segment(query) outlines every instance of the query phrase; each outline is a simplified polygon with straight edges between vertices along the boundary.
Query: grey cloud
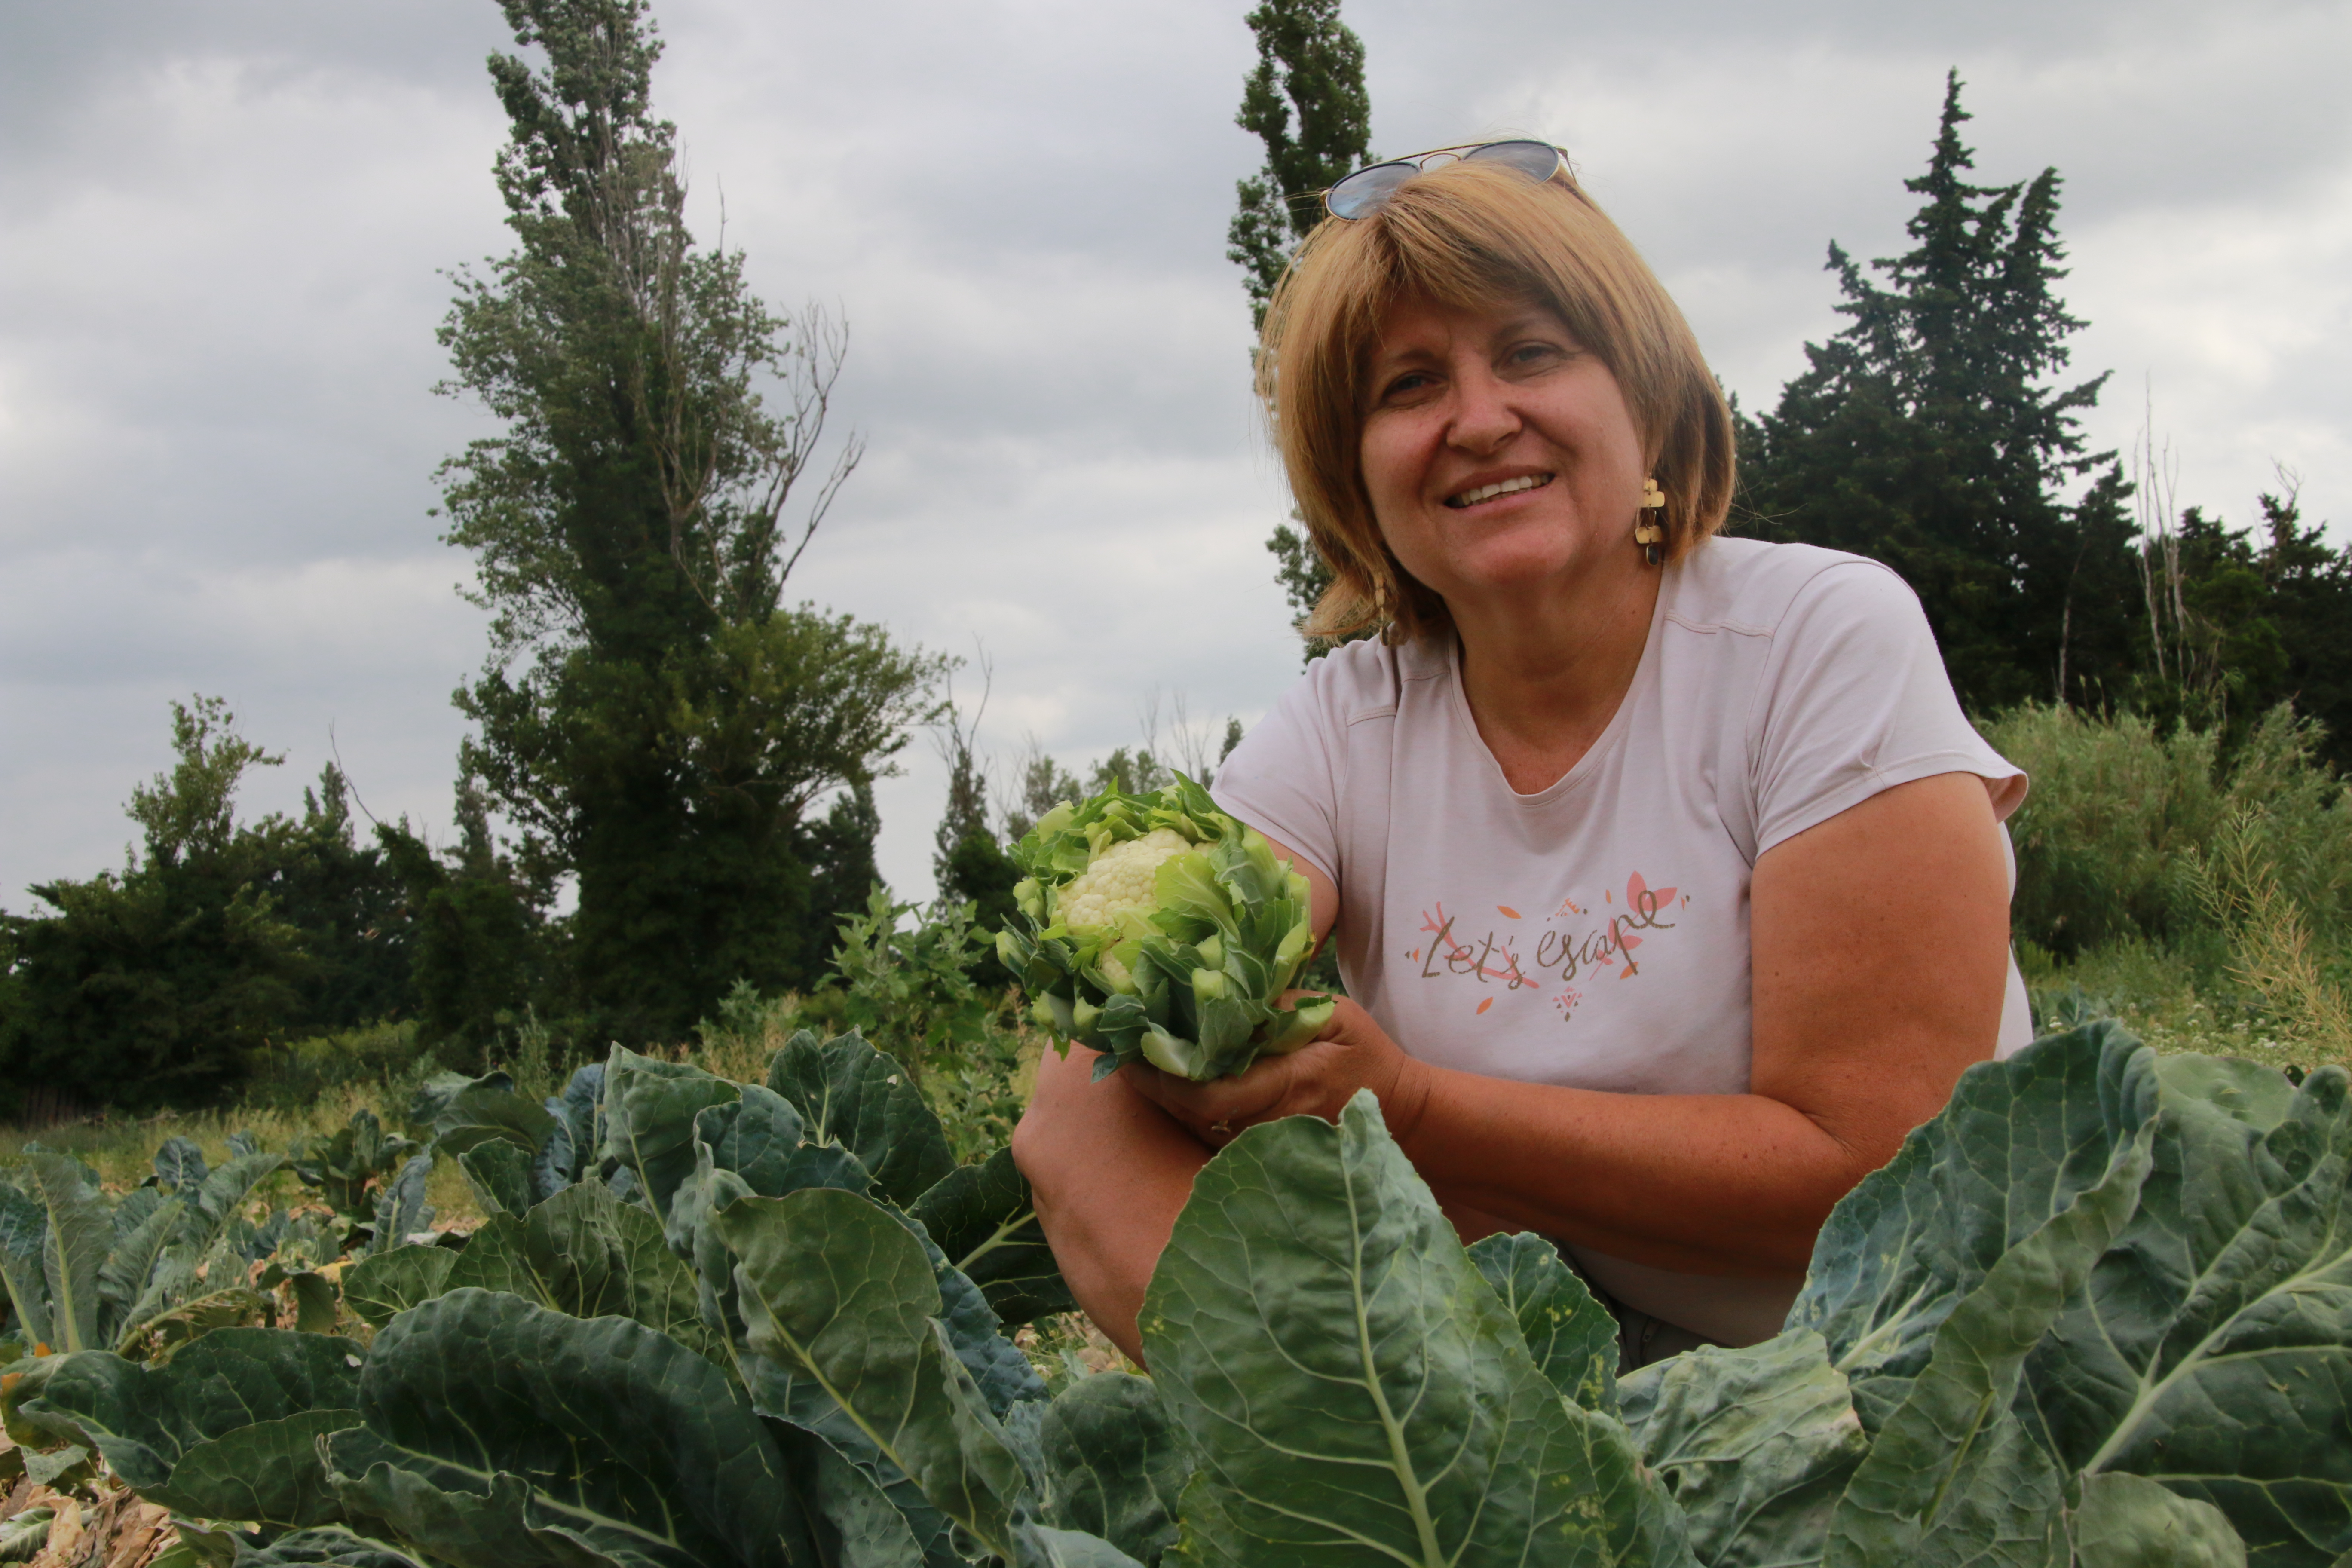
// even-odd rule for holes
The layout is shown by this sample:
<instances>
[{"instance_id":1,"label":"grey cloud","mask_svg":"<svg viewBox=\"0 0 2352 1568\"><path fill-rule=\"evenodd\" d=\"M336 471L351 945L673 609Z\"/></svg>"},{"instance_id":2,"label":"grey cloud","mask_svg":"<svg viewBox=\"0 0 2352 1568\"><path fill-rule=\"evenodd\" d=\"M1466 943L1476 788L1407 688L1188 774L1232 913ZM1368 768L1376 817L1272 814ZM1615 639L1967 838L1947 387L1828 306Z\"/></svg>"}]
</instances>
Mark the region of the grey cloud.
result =
<instances>
[{"instance_id":1,"label":"grey cloud","mask_svg":"<svg viewBox=\"0 0 2352 1568\"><path fill-rule=\"evenodd\" d=\"M466 563L434 542L432 466L486 426L478 411L432 396L447 268L506 248L488 167L503 131L480 62L506 42L489 0L123 2L98 8L16 7L0 16L0 904L36 877L87 874L120 853L129 786L164 762L164 700L195 689L228 694L256 737L295 755L255 789L256 807L293 805L335 733L373 810L446 822L457 719L446 696L481 659L480 619L446 591ZM1234 183L1257 158L1231 117L1252 52L1241 0L997 0L987 6L890 0L858 5L664 3L659 106L679 124L703 234L746 248L755 285L780 304L837 303L853 330L836 416L870 437L869 454L791 588L950 653L983 642L996 672L983 742L1007 756L1028 731L1074 760L1132 740L1146 693L1182 691L1201 720L1262 713L1297 668L1262 540L1286 503L1249 405L1244 300L1223 247ZM2184 451L2183 494L2242 517L2273 454L2303 466L2315 511L2342 510L2352 406L2333 367L2347 326L2347 133L2330 70L2352 38L2352 6L2075 1L1930 7L1855 0L1560 6L1556 0L1349 0L1370 58L1378 146L1389 153L1505 128L1559 137L1677 292L1727 384L1761 404L1836 321L1822 253L1832 237L1864 257L1897 248L1948 63L1966 75L1986 181L2062 169L2084 370L2118 372L2095 432L2112 445L2130 436L2144 374ZM941 780L920 741L883 791L885 873L922 894Z\"/></svg>"}]
</instances>

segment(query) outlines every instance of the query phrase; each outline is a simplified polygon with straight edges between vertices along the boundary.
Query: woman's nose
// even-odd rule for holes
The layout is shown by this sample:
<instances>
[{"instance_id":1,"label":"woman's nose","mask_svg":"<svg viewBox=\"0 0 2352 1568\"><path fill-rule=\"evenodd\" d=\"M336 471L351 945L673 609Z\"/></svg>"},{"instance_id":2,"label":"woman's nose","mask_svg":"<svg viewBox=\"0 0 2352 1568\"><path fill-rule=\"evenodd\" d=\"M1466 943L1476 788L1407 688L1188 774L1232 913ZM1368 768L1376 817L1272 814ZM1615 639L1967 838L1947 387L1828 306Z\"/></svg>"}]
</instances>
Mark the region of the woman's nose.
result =
<instances>
[{"instance_id":1,"label":"woman's nose","mask_svg":"<svg viewBox=\"0 0 2352 1568\"><path fill-rule=\"evenodd\" d=\"M1522 422L1511 402L1508 385L1490 374L1471 374L1455 377L1455 406L1447 434L1449 442L1463 450L1484 454L1494 450L1518 433Z\"/></svg>"}]
</instances>

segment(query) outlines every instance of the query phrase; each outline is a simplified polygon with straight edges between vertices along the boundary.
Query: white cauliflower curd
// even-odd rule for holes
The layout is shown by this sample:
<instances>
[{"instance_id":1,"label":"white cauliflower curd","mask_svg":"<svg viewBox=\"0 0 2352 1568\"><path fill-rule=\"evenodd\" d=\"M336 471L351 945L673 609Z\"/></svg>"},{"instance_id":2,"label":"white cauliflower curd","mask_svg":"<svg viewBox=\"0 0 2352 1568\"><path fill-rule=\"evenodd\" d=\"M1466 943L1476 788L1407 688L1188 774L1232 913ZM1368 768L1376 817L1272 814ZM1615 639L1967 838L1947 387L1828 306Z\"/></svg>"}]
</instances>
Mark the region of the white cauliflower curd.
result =
<instances>
[{"instance_id":1,"label":"white cauliflower curd","mask_svg":"<svg viewBox=\"0 0 2352 1568\"><path fill-rule=\"evenodd\" d=\"M1135 838L1115 844L1059 891L1058 910L1062 924L1071 928L1110 924L1125 910L1156 907L1155 875L1160 865L1193 847L1190 841L1172 828L1160 827Z\"/></svg>"}]
</instances>

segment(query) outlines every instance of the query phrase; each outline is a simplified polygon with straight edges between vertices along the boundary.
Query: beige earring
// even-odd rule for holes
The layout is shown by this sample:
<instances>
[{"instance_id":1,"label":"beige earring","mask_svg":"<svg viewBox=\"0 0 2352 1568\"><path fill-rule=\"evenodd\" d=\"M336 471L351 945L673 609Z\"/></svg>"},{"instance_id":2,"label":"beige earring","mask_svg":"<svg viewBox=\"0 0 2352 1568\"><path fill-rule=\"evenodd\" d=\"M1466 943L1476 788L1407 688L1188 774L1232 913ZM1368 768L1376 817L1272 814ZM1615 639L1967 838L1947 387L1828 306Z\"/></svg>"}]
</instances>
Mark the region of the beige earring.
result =
<instances>
[{"instance_id":1,"label":"beige earring","mask_svg":"<svg viewBox=\"0 0 2352 1568\"><path fill-rule=\"evenodd\" d=\"M1378 636L1382 643L1388 643L1392 618L1388 601L1386 575L1384 572L1375 577L1375 609Z\"/></svg>"},{"instance_id":2,"label":"beige earring","mask_svg":"<svg viewBox=\"0 0 2352 1568\"><path fill-rule=\"evenodd\" d=\"M1643 548L1646 564L1657 566L1661 559L1660 547L1665 538L1662 521L1666 498L1653 478L1645 478L1641 510L1633 533L1634 542ZM1650 516L1653 511L1660 515L1654 519Z\"/></svg>"}]
</instances>

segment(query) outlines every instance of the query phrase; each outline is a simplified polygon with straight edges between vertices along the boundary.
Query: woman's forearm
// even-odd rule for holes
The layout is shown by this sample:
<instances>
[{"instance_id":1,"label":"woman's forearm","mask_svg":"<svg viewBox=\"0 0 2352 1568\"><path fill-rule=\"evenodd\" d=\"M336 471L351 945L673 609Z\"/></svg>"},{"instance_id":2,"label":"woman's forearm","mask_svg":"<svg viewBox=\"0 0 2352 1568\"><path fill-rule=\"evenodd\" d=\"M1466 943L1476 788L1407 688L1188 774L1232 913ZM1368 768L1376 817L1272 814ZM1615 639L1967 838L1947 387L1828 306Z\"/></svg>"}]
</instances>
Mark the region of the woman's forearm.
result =
<instances>
[{"instance_id":1,"label":"woman's forearm","mask_svg":"<svg viewBox=\"0 0 2352 1568\"><path fill-rule=\"evenodd\" d=\"M1129 1358L1143 1362L1137 1324L1146 1288L1197 1174L1212 1152L1156 1105L1136 1093L1122 1073L1098 1083L1090 1081L1095 1052L1074 1047L1066 1058L1049 1047L1041 1059L1036 1093L1012 1142L1016 1161L1031 1184L1039 1218L1065 1279L1080 1307Z\"/></svg>"},{"instance_id":2,"label":"woman's forearm","mask_svg":"<svg viewBox=\"0 0 2352 1568\"><path fill-rule=\"evenodd\" d=\"M1654 1267L1696 1273L1781 1275L1803 1270L1828 1212L1863 1175L1894 1152L1849 1151L1801 1110L1760 1095L1645 1095L1606 1093L1496 1079L1417 1063L1388 1111L1403 1150L1443 1203L1480 1210L1505 1222Z\"/></svg>"}]
</instances>

